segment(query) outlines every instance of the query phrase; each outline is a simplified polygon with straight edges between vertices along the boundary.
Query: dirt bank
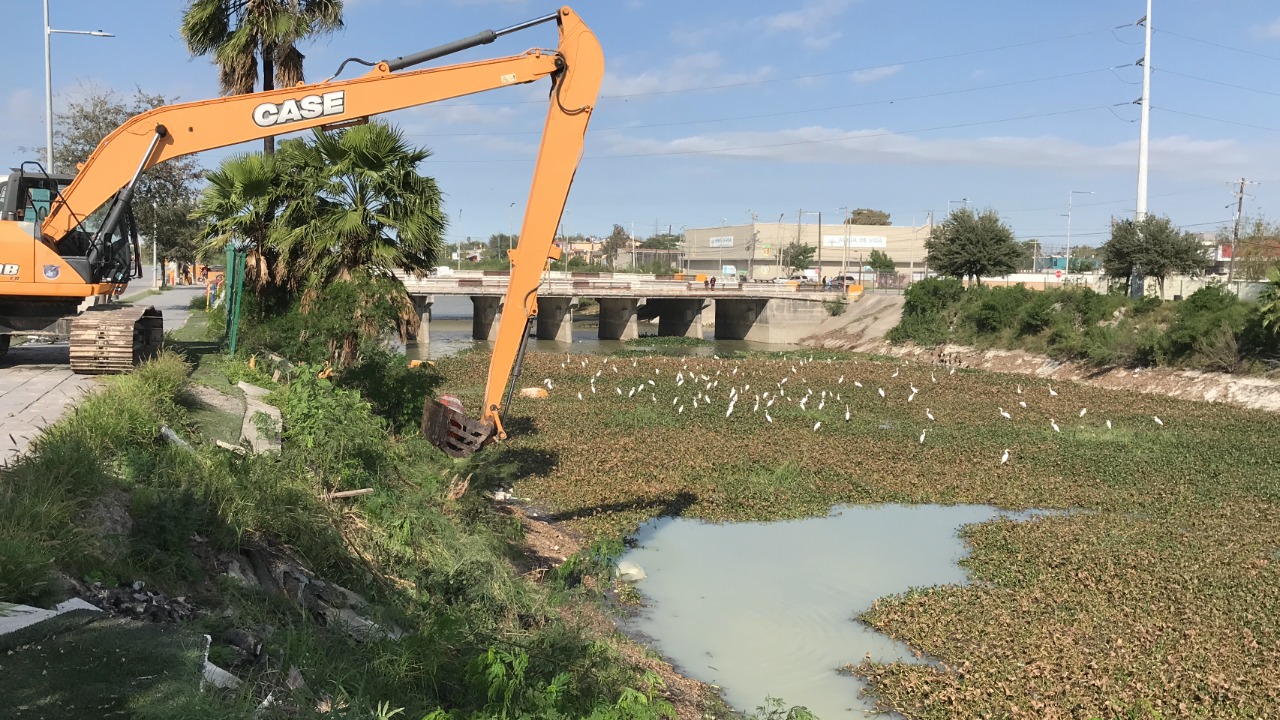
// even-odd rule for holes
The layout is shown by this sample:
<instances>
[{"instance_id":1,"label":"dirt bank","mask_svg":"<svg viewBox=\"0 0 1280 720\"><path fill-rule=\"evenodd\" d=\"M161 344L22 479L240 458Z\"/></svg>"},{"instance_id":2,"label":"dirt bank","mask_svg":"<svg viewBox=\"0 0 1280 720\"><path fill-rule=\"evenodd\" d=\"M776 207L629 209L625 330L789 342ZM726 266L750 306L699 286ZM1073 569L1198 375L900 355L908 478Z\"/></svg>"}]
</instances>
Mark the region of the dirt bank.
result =
<instances>
[{"instance_id":1,"label":"dirt bank","mask_svg":"<svg viewBox=\"0 0 1280 720\"><path fill-rule=\"evenodd\" d=\"M1069 362L1061 362L1023 351L985 350L950 344L938 347L900 346L880 341L859 346L860 351L949 366L1028 375L1056 380L1080 382L1110 389L1119 389L1164 395L1180 399L1208 402L1221 402L1246 408L1280 413L1280 380L1259 377L1166 368L1101 368Z\"/></svg>"},{"instance_id":2,"label":"dirt bank","mask_svg":"<svg viewBox=\"0 0 1280 720\"><path fill-rule=\"evenodd\" d=\"M844 315L832 318L813 335L801 341L806 346L883 355L942 365L1028 375L1056 380L1081 382L1111 389L1132 390L1203 402L1222 402L1251 409L1280 413L1280 379L1167 368L1100 368L1078 363L1062 362L1024 351L984 350L949 344L939 347L899 346L884 342L884 335L900 321L904 299L902 295L873 295L850 305Z\"/></svg>"},{"instance_id":3,"label":"dirt bank","mask_svg":"<svg viewBox=\"0 0 1280 720\"><path fill-rule=\"evenodd\" d=\"M824 349L845 350L861 352L869 352L871 348L880 344L885 334L900 322L905 296L895 293L891 294L866 294L858 302L850 303L844 314L829 319L822 323L815 334L802 340L802 345Z\"/></svg>"}]
</instances>

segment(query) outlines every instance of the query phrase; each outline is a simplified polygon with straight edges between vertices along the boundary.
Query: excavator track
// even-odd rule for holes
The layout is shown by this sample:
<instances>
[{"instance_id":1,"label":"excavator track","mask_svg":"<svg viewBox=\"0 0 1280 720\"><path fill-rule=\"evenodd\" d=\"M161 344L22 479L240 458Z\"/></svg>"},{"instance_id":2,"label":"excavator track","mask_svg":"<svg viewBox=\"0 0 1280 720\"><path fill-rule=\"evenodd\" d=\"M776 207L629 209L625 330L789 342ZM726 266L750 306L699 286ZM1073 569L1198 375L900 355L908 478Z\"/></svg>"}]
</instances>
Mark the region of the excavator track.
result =
<instances>
[{"instance_id":1,"label":"excavator track","mask_svg":"<svg viewBox=\"0 0 1280 720\"><path fill-rule=\"evenodd\" d=\"M72 320L70 336L70 364L73 372L79 374L118 374L126 372L157 353L162 345L164 330L162 313L152 306L107 305L93 306Z\"/></svg>"}]
</instances>

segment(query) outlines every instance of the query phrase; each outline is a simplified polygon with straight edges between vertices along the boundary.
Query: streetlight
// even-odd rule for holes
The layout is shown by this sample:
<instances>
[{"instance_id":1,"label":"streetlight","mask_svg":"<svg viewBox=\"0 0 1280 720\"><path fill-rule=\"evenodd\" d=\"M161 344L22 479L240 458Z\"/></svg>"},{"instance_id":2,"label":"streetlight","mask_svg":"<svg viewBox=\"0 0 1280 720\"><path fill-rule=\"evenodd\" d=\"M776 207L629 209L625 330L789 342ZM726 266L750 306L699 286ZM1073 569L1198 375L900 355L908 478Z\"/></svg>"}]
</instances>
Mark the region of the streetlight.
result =
<instances>
[{"instance_id":1,"label":"streetlight","mask_svg":"<svg viewBox=\"0 0 1280 720\"><path fill-rule=\"evenodd\" d=\"M817 255L818 274L821 278L822 272L822 262L821 258L822 242L822 215L821 211L802 211L798 214L801 218L805 215L816 215L818 219Z\"/></svg>"},{"instance_id":2,"label":"streetlight","mask_svg":"<svg viewBox=\"0 0 1280 720\"><path fill-rule=\"evenodd\" d=\"M1066 267L1064 273L1064 285L1069 284L1070 270L1070 249L1071 227L1073 200L1075 194L1094 194L1094 191L1083 191L1073 190L1069 192L1069 198L1067 218L1066 253Z\"/></svg>"},{"instance_id":3,"label":"streetlight","mask_svg":"<svg viewBox=\"0 0 1280 720\"><path fill-rule=\"evenodd\" d=\"M850 241L849 230L851 222L851 209L847 207L840 207L839 210L843 212L843 224L844 230L842 243L843 245L843 251L841 275L841 283L844 284L847 273L848 246Z\"/></svg>"},{"instance_id":4,"label":"streetlight","mask_svg":"<svg viewBox=\"0 0 1280 720\"><path fill-rule=\"evenodd\" d=\"M959 200L948 200L948 216L951 212L951 208L952 204L957 203L962 203L965 208L967 209L969 205L969 199L966 197Z\"/></svg>"},{"instance_id":5,"label":"streetlight","mask_svg":"<svg viewBox=\"0 0 1280 720\"><path fill-rule=\"evenodd\" d=\"M53 29L50 25L50 19L49 0L44 0L44 34L46 85L46 172L53 173L53 101L51 71L51 53L50 36L55 33L63 34L84 35L99 37L113 37L115 35L101 31L78 31Z\"/></svg>"}]
</instances>

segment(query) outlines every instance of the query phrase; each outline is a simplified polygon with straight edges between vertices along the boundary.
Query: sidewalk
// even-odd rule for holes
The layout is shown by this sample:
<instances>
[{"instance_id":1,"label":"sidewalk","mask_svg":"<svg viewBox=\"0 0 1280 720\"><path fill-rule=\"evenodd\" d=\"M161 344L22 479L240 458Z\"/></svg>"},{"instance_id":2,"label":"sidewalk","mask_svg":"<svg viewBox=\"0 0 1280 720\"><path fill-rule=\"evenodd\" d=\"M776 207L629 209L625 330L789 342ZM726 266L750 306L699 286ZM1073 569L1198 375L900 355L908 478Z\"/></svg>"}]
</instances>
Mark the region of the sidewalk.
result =
<instances>
[{"instance_id":1,"label":"sidewalk","mask_svg":"<svg viewBox=\"0 0 1280 720\"><path fill-rule=\"evenodd\" d=\"M56 421L83 396L97 386L97 377L75 375L70 370L67 343L15 345L0 361L0 467L25 453L32 442L46 426ZM153 305L163 312L166 333L182 327L190 316L188 306L192 298L203 294L203 287L193 286L174 289L143 299L140 304Z\"/></svg>"}]
</instances>

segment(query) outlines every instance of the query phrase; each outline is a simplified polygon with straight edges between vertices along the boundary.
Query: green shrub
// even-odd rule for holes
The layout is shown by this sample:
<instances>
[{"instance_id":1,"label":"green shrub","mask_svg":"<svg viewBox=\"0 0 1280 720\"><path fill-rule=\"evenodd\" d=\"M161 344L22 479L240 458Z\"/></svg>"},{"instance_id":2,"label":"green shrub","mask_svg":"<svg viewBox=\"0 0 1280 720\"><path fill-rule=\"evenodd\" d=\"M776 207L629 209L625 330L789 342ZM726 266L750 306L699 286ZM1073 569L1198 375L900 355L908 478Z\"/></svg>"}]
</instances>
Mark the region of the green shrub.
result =
<instances>
[{"instance_id":1,"label":"green shrub","mask_svg":"<svg viewBox=\"0 0 1280 720\"><path fill-rule=\"evenodd\" d=\"M206 295L199 295L192 298L187 307L191 310L208 310L208 299Z\"/></svg>"},{"instance_id":2,"label":"green shrub","mask_svg":"<svg viewBox=\"0 0 1280 720\"><path fill-rule=\"evenodd\" d=\"M1219 346L1223 343L1221 333L1224 329L1234 336L1244 329L1249 313L1249 306L1222 286L1211 285L1200 289L1178 305L1173 322L1168 329L1168 340L1171 356L1180 361L1189 359L1194 362L1197 355L1197 345L1204 349L1205 338L1217 337Z\"/></svg>"},{"instance_id":3,"label":"green shrub","mask_svg":"<svg viewBox=\"0 0 1280 720\"><path fill-rule=\"evenodd\" d=\"M924 315L903 315L899 323L886 334L886 339L891 343L898 344L911 342L924 346L934 346L943 344L947 342L949 333L945 322L940 315L933 313Z\"/></svg>"},{"instance_id":4,"label":"green shrub","mask_svg":"<svg viewBox=\"0 0 1280 720\"><path fill-rule=\"evenodd\" d=\"M361 359L356 365L341 372L336 380L341 387L358 390L363 399L370 403L374 413L388 422L395 431L402 434L416 432L421 420L424 404L440 385L442 379L436 371L425 363L413 368L408 367L408 360L404 355L377 349L365 350Z\"/></svg>"},{"instance_id":5,"label":"green shrub","mask_svg":"<svg viewBox=\"0 0 1280 720\"><path fill-rule=\"evenodd\" d=\"M984 334L996 334L1015 328L1024 307L1030 299L1029 295L1032 291L1027 290L1022 284L1011 287L988 288L982 295L981 300L970 315L971 321L977 331Z\"/></svg>"},{"instance_id":6,"label":"green shrub","mask_svg":"<svg viewBox=\"0 0 1280 720\"><path fill-rule=\"evenodd\" d=\"M1023 307L1021 318L1020 334L1029 335L1038 333L1049 327L1053 320L1055 301L1047 292L1036 293Z\"/></svg>"},{"instance_id":7,"label":"green shrub","mask_svg":"<svg viewBox=\"0 0 1280 720\"><path fill-rule=\"evenodd\" d=\"M959 302L964 297L965 291L963 283L955 278L929 278L913 284L905 291L903 315L925 315L933 313L941 314Z\"/></svg>"}]
</instances>

